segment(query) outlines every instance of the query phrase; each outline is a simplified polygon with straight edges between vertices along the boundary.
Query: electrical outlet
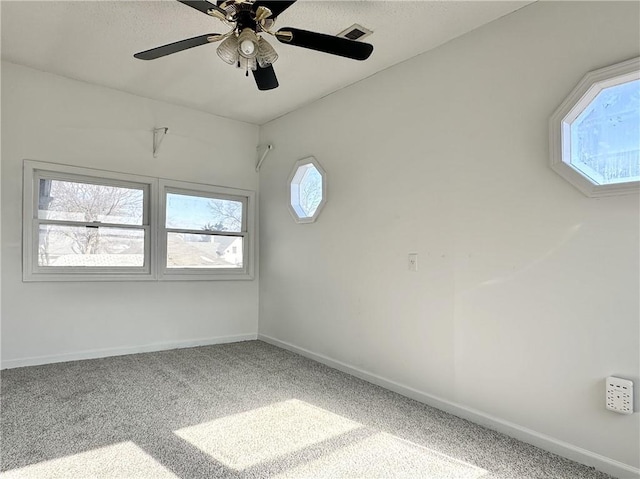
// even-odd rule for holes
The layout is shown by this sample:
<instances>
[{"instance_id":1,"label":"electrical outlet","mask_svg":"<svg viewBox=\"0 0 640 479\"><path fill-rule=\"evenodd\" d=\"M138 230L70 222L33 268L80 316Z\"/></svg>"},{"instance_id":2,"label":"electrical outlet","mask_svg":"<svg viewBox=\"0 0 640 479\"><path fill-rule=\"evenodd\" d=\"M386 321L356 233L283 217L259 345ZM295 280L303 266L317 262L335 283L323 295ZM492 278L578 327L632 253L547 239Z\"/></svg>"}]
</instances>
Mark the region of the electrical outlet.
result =
<instances>
[{"instance_id":1,"label":"electrical outlet","mask_svg":"<svg viewBox=\"0 0 640 479\"><path fill-rule=\"evenodd\" d=\"M606 409L623 414L633 414L633 383L632 381L614 377L606 377Z\"/></svg>"},{"instance_id":2,"label":"electrical outlet","mask_svg":"<svg viewBox=\"0 0 640 479\"><path fill-rule=\"evenodd\" d=\"M418 254L416 253L409 253L408 258L408 267L409 271L417 272L418 270Z\"/></svg>"}]
</instances>

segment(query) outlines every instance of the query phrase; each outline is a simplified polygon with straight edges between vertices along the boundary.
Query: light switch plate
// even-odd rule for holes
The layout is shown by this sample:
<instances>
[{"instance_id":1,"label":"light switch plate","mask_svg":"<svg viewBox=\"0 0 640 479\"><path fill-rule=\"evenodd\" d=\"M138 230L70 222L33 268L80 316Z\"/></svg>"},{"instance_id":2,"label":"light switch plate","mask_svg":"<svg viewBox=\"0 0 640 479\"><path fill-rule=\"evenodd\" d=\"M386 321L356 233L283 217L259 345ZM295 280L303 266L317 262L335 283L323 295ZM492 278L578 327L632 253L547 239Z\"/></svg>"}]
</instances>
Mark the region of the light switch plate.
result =
<instances>
[{"instance_id":1,"label":"light switch plate","mask_svg":"<svg viewBox=\"0 0 640 479\"><path fill-rule=\"evenodd\" d=\"M418 254L416 253L409 253L408 258L408 267L409 271L417 272L418 270Z\"/></svg>"}]
</instances>

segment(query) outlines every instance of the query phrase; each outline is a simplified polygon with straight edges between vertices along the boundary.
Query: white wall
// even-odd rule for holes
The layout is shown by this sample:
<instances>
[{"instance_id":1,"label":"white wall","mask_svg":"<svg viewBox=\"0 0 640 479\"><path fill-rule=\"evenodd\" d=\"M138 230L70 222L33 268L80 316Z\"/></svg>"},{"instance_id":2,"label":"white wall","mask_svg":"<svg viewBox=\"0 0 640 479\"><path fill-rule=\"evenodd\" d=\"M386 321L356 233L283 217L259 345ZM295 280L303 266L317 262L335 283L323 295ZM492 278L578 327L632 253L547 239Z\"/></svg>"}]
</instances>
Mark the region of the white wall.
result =
<instances>
[{"instance_id":1,"label":"white wall","mask_svg":"<svg viewBox=\"0 0 640 479\"><path fill-rule=\"evenodd\" d=\"M75 283L25 283L21 282L22 160L28 159L255 190L258 178L254 168L258 135L258 127L68 79L8 63L2 65L2 368L21 365L256 337L258 315L258 281L97 282ZM163 141L158 158L152 156L152 128L168 126L170 131Z\"/></svg>"},{"instance_id":2,"label":"white wall","mask_svg":"<svg viewBox=\"0 0 640 479\"><path fill-rule=\"evenodd\" d=\"M260 334L267 339L351 370L420 398L440 397L455 411L476 417L493 416L487 421L554 450L628 476L640 465L640 414L621 416L604 409L604 377L617 374L639 383L639 196L588 199L549 168L547 121L554 110L586 72L639 55L639 6L637 2L540 2L263 126L260 140L276 145L260 172L261 229ZM295 160L314 154L328 174L328 201L316 224L295 224L287 209L286 181ZM408 272L407 253L419 253L419 273Z\"/></svg>"}]
</instances>

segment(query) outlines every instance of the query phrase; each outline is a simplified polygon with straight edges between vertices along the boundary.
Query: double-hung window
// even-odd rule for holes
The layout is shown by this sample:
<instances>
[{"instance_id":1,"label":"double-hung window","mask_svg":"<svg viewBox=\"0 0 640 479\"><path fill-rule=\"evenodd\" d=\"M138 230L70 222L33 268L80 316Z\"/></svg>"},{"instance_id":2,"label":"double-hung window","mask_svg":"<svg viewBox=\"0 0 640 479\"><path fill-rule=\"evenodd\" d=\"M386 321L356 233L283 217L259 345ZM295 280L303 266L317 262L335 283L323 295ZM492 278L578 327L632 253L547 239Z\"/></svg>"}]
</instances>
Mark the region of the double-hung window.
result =
<instances>
[{"instance_id":1,"label":"double-hung window","mask_svg":"<svg viewBox=\"0 0 640 479\"><path fill-rule=\"evenodd\" d=\"M154 234L151 228L151 215L150 200L154 179L64 166L25 162L24 199L24 280L58 280L63 279L94 280L143 279L152 275L151 254Z\"/></svg>"},{"instance_id":2,"label":"double-hung window","mask_svg":"<svg viewBox=\"0 0 640 479\"><path fill-rule=\"evenodd\" d=\"M255 195L252 191L219 187L38 162L24 161L23 279L27 281L184 280L251 279L253 271L253 234Z\"/></svg>"},{"instance_id":3,"label":"double-hung window","mask_svg":"<svg viewBox=\"0 0 640 479\"><path fill-rule=\"evenodd\" d=\"M250 227L253 223L253 212L254 193L249 191L179 182L161 180L160 187L162 192L161 205L162 237L160 254L163 259L160 275L165 279L191 279L198 277L216 279L245 279L251 276L251 256Z\"/></svg>"}]
</instances>

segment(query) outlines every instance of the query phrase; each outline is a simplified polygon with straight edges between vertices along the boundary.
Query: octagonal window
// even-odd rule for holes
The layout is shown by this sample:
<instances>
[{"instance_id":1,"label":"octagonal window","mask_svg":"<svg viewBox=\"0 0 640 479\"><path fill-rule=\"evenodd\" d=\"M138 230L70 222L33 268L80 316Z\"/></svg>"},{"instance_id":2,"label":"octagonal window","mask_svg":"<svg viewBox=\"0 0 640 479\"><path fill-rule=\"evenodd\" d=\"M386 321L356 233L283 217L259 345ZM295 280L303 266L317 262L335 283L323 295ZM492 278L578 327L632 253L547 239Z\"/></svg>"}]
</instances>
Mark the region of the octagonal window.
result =
<instances>
[{"instance_id":1,"label":"octagonal window","mask_svg":"<svg viewBox=\"0 0 640 479\"><path fill-rule=\"evenodd\" d=\"M600 90L595 97L569 126L570 156L570 164L596 184L600 185L640 180L640 80L633 80Z\"/></svg>"},{"instance_id":2,"label":"octagonal window","mask_svg":"<svg viewBox=\"0 0 640 479\"><path fill-rule=\"evenodd\" d=\"M289 178L289 208L295 220L300 223L311 222L316 220L326 200L326 174L315 158L311 157L299 161L295 164L292 172Z\"/></svg>"},{"instance_id":3,"label":"octagonal window","mask_svg":"<svg viewBox=\"0 0 640 479\"><path fill-rule=\"evenodd\" d=\"M588 196L600 196L636 192L640 190L640 58L588 73L554 114L551 120L551 166L557 172Z\"/></svg>"}]
</instances>

